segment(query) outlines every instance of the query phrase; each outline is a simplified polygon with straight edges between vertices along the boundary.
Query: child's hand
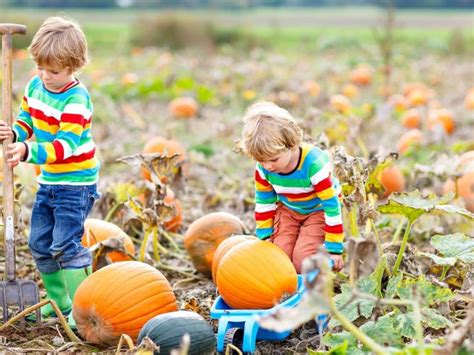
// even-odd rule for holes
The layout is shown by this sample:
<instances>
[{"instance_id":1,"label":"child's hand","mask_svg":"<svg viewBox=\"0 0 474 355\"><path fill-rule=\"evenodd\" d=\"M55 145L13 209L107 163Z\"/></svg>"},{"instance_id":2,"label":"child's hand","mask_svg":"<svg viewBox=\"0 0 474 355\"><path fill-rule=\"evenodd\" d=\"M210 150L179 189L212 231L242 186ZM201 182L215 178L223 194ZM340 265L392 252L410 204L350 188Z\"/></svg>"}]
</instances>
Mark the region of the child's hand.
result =
<instances>
[{"instance_id":1,"label":"child's hand","mask_svg":"<svg viewBox=\"0 0 474 355\"><path fill-rule=\"evenodd\" d=\"M333 270L336 271L341 271L344 266L344 261L341 255L331 254L330 257L333 261L334 263Z\"/></svg>"},{"instance_id":2,"label":"child's hand","mask_svg":"<svg viewBox=\"0 0 474 355\"><path fill-rule=\"evenodd\" d=\"M23 143L13 143L8 145L7 158L8 156L7 161L8 165L12 168L17 166L23 159L26 153L26 145Z\"/></svg>"},{"instance_id":3,"label":"child's hand","mask_svg":"<svg viewBox=\"0 0 474 355\"><path fill-rule=\"evenodd\" d=\"M6 122L2 120L0 120L0 141L2 141L9 138L13 135L12 129L9 127L8 126Z\"/></svg>"}]
</instances>

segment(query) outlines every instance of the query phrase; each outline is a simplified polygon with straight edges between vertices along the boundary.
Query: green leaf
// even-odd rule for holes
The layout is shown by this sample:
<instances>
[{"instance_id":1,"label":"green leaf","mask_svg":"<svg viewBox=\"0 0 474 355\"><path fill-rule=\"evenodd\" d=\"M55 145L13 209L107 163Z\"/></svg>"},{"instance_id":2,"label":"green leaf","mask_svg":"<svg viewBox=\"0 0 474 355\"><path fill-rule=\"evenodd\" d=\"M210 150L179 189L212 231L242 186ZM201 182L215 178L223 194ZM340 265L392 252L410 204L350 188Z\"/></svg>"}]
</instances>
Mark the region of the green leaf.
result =
<instances>
[{"instance_id":1,"label":"green leaf","mask_svg":"<svg viewBox=\"0 0 474 355\"><path fill-rule=\"evenodd\" d=\"M437 304L442 302L449 301L454 295L452 291L448 288L443 288L436 285L427 280L423 274L416 279L407 279L403 280L397 290L397 294L401 299L405 299L412 300L416 298L415 293L421 297L421 304L428 306L433 304Z\"/></svg>"},{"instance_id":2,"label":"green leaf","mask_svg":"<svg viewBox=\"0 0 474 355\"><path fill-rule=\"evenodd\" d=\"M395 275L390 277L386 288L385 298L389 298L389 299L393 298L396 294L397 289L402 281L403 275L402 273L398 273Z\"/></svg>"},{"instance_id":3,"label":"green leaf","mask_svg":"<svg viewBox=\"0 0 474 355\"><path fill-rule=\"evenodd\" d=\"M196 98L198 102L202 104L206 104L213 100L215 96L215 94L213 90L205 86L199 86L196 91Z\"/></svg>"},{"instance_id":4,"label":"green leaf","mask_svg":"<svg viewBox=\"0 0 474 355\"><path fill-rule=\"evenodd\" d=\"M441 257L431 253L419 252L418 255L428 257L432 259L436 264L441 265L448 265L452 266L456 264L457 258L453 257Z\"/></svg>"},{"instance_id":5,"label":"green leaf","mask_svg":"<svg viewBox=\"0 0 474 355\"><path fill-rule=\"evenodd\" d=\"M362 316L369 318L372 314L373 309L375 306L375 302L368 299L355 299L349 303L353 297L351 287L347 284L343 284L341 287L342 292L334 297L334 300L339 311L351 322ZM378 281L376 276L374 273L368 276L360 278L356 282L355 287L362 292L368 294L378 297ZM332 328L340 324L335 318L331 318L328 328Z\"/></svg>"},{"instance_id":6,"label":"green leaf","mask_svg":"<svg viewBox=\"0 0 474 355\"><path fill-rule=\"evenodd\" d=\"M401 313L397 314L394 322L396 330L403 336L407 338L412 339L414 338L416 334L414 317L412 312L408 312L410 313Z\"/></svg>"},{"instance_id":7,"label":"green leaf","mask_svg":"<svg viewBox=\"0 0 474 355\"><path fill-rule=\"evenodd\" d=\"M338 333L326 333L322 339L321 342L325 345L331 348L339 347L341 345L345 344L346 349L353 348L357 348L357 338L349 332L345 331Z\"/></svg>"},{"instance_id":8,"label":"green leaf","mask_svg":"<svg viewBox=\"0 0 474 355\"><path fill-rule=\"evenodd\" d=\"M389 201L385 204L378 206L378 211L382 213L393 214L400 214L405 216L412 222L425 213L438 212L459 214L470 219L474 219L474 214L460 207L451 205L447 205L447 202L451 201L453 197L453 194L449 194L439 198L434 195L430 195L426 198L423 198L418 190L407 193L393 194L389 197Z\"/></svg>"},{"instance_id":9,"label":"green leaf","mask_svg":"<svg viewBox=\"0 0 474 355\"><path fill-rule=\"evenodd\" d=\"M441 253L444 257L448 258L452 257L460 260L467 263L474 263L474 238L469 237L460 233L454 233L456 234L444 235L436 235L432 237L430 242L433 247Z\"/></svg>"},{"instance_id":10,"label":"green leaf","mask_svg":"<svg viewBox=\"0 0 474 355\"><path fill-rule=\"evenodd\" d=\"M307 354L310 355L346 355L348 350L348 343L349 342L345 341L344 342L336 346L331 348L330 351L317 351L307 348Z\"/></svg>"},{"instance_id":11,"label":"green leaf","mask_svg":"<svg viewBox=\"0 0 474 355\"><path fill-rule=\"evenodd\" d=\"M452 322L443 316L438 310L431 308L424 308L421 310L422 316L422 321L427 324L430 328L436 329L447 328L445 327L450 327L452 326Z\"/></svg>"},{"instance_id":12,"label":"green leaf","mask_svg":"<svg viewBox=\"0 0 474 355\"><path fill-rule=\"evenodd\" d=\"M375 340L380 344L386 346L403 346L404 342L403 343L402 335L400 329L395 326L396 315L392 314L388 314L379 318L376 322L370 321L361 326L360 330L364 332L366 335Z\"/></svg>"}]
</instances>

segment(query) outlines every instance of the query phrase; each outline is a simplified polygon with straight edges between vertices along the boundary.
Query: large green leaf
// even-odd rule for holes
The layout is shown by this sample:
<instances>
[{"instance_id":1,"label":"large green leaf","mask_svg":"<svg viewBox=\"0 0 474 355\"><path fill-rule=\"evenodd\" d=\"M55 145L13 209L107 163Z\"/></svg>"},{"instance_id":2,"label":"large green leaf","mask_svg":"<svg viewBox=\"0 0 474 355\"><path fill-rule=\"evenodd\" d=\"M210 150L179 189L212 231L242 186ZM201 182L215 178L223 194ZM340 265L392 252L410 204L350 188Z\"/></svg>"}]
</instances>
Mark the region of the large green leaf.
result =
<instances>
[{"instance_id":1,"label":"large green leaf","mask_svg":"<svg viewBox=\"0 0 474 355\"><path fill-rule=\"evenodd\" d=\"M385 204L378 206L378 211L382 213L393 214L399 214L404 215L412 222L416 220L420 215L427 213L444 213L459 214L470 219L474 219L474 214L460 207L446 204L455 196L451 193L440 198L434 195L430 195L426 198L422 197L419 191L415 190L408 193L394 194L390 196L389 201Z\"/></svg>"},{"instance_id":2,"label":"large green leaf","mask_svg":"<svg viewBox=\"0 0 474 355\"><path fill-rule=\"evenodd\" d=\"M394 298L394 297L401 282L403 277L403 273L398 273L395 275L390 277L386 288L385 297L389 299Z\"/></svg>"},{"instance_id":3,"label":"large green leaf","mask_svg":"<svg viewBox=\"0 0 474 355\"><path fill-rule=\"evenodd\" d=\"M445 257L453 257L459 259L464 262L469 263L474 263L474 238L469 237L460 233L456 233L449 235L436 235L432 237L430 242L432 246L436 249Z\"/></svg>"},{"instance_id":4,"label":"large green leaf","mask_svg":"<svg viewBox=\"0 0 474 355\"><path fill-rule=\"evenodd\" d=\"M454 297L453 292L448 288L440 287L434 284L427 280L423 274L416 279L406 279L402 281L397 289L397 294L401 299L414 300L419 296L422 305L428 306L433 304L437 304L443 302L448 301Z\"/></svg>"},{"instance_id":5,"label":"large green leaf","mask_svg":"<svg viewBox=\"0 0 474 355\"><path fill-rule=\"evenodd\" d=\"M452 326L452 322L443 316L437 309L429 308L426 307L421 310L422 316L422 321L427 324L430 328L437 329L445 328L448 327Z\"/></svg>"},{"instance_id":6,"label":"large green leaf","mask_svg":"<svg viewBox=\"0 0 474 355\"><path fill-rule=\"evenodd\" d=\"M412 312L408 312L410 313L401 313L397 314L394 322L395 326L395 327L400 334L405 337L411 339L415 338L416 333L414 316Z\"/></svg>"},{"instance_id":7,"label":"large green leaf","mask_svg":"<svg viewBox=\"0 0 474 355\"><path fill-rule=\"evenodd\" d=\"M388 314L377 319L377 321L370 321L361 326L360 329L362 331L368 336L375 340L380 344L386 346L390 346L401 347L404 343L402 337L401 331L396 325L396 314Z\"/></svg>"},{"instance_id":8,"label":"large green leaf","mask_svg":"<svg viewBox=\"0 0 474 355\"><path fill-rule=\"evenodd\" d=\"M340 346L344 344L347 350L352 349L357 349L358 342L356 337L349 332L344 331L339 333L326 333L321 340L322 343L332 349Z\"/></svg>"},{"instance_id":9,"label":"large green leaf","mask_svg":"<svg viewBox=\"0 0 474 355\"><path fill-rule=\"evenodd\" d=\"M351 287L347 284L344 284L340 287L342 292L334 297L334 300L339 311L351 322L362 316L369 318L372 314L373 309L376 303L372 300L359 298L353 299L353 295ZM375 274L368 275L370 276L359 278L354 286L363 293L369 294L374 296L378 296L378 281ZM335 318L331 318L328 328L332 328L340 324Z\"/></svg>"}]
</instances>

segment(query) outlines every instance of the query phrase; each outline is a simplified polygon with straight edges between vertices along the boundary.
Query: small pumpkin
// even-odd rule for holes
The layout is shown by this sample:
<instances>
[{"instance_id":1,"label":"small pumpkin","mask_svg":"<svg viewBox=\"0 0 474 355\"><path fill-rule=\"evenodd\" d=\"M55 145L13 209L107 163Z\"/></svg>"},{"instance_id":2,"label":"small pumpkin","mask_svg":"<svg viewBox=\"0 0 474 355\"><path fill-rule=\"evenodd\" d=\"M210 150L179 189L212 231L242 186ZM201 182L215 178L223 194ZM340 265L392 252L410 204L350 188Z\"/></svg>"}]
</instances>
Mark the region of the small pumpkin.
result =
<instances>
[{"instance_id":1,"label":"small pumpkin","mask_svg":"<svg viewBox=\"0 0 474 355\"><path fill-rule=\"evenodd\" d=\"M217 269L216 284L220 295L229 306L236 309L268 309L279 303L284 295L295 293L297 286L297 273L291 261L284 251L273 243L257 240L248 240L234 246L221 259Z\"/></svg>"},{"instance_id":2,"label":"small pumpkin","mask_svg":"<svg viewBox=\"0 0 474 355\"><path fill-rule=\"evenodd\" d=\"M380 177L380 181L385 189L384 197L388 196L394 192L401 192L405 190L405 179L403 173L399 167L395 165L392 165L382 170Z\"/></svg>"},{"instance_id":3,"label":"small pumpkin","mask_svg":"<svg viewBox=\"0 0 474 355\"><path fill-rule=\"evenodd\" d=\"M112 223L103 220L92 218L87 218L84 224L84 234L81 241L82 245L88 248L98 243L110 238L123 238L124 242L124 247L127 252L132 255L135 255L135 248L133 242L127 234L119 227ZM107 253L107 257L113 262L132 260L127 254L120 251L112 251Z\"/></svg>"},{"instance_id":4,"label":"small pumpkin","mask_svg":"<svg viewBox=\"0 0 474 355\"><path fill-rule=\"evenodd\" d=\"M468 110L474 110L474 88L470 88L464 100L464 107Z\"/></svg>"},{"instance_id":5,"label":"small pumpkin","mask_svg":"<svg viewBox=\"0 0 474 355\"><path fill-rule=\"evenodd\" d=\"M360 86L364 86L368 85L372 82L373 72L372 67L366 64L361 64L354 69L353 69L350 75L352 83L353 83Z\"/></svg>"},{"instance_id":6,"label":"small pumpkin","mask_svg":"<svg viewBox=\"0 0 474 355\"><path fill-rule=\"evenodd\" d=\"M216 278L217 270L219 264L223 256L232 248L236 245L242 242L250 240L257 240L256 236L248 235L234 235L228 238L227 238L220 243L215 252L213 257L211 270L212 274L212 277L215 283Z\"/></svg>"},{"instance_id":7,"label":"small pumpkin","mask_svg":"<svg viewBox=\"0 0 474 355\"><path fill-rule=\"evenodd\" d=\"M443 193L453 192L457 192L458 196L464 201L465 208L471 212L474 212L474 151L468 151L460 156L459 158L457 171L461 172L462 176L457 179L455 184L453 180L447 180L443 188Z\"/></svg>"},{"instance_id":8,"label":"small pumpkin","mask_svg":"<svg viewBox=\"0 0 474 355\"><path fill-rule=\"evenodd\" d=\"M175 311L178 309L175 296L169 283L162 273L150 265L135 261L127 261L119 263L108 265L92 274L80 284L76 292L73 303L73 316L76 322L78 332L86 341L97 344L110 345L115 345L122 334L127 334L135 341L143 326L148 320L159 314Z\"/></svg>"},{"instance_id":9,"label":"small pumpkin","mask_svg":"<svg viewBox=\"0 0 474 355\"><path fill-rule=\"evenodd\" d=\"M194 98L188 97L179 97L181 98L176 98L171 101L168 106L168 111L172 117L184 119L191 118L196 116L199 108L198 104Z\"/></svg>"},{"instance_id":10,"label":"small pumpkin","mask_svg":"<svg viewBox=\"0 0 474 355\"><path fill-rule=\"evenodd\" d=\"M330 105L333 110L338 112L341 113L346 114L350 111L351 105L350 101L346 96L339 94L331 96L330 101Z\"/></svg>"},{"instance_id":11,"label":"small pumpkin","mask_svg":"<svg viewBox=\"0 0 474 355\"><path fill-rule=\"evenodd\" d=\"M434 129L439 125L445 132L445 133L449 135L453 133L455 129L455 124L454 117L451 111L442 107L441 109L434 110L428 115L427 125L429 129Z\"/></svg>"},{"instance_id":12,"label":"small pumpkin","mask_svg":"<svg viewBox=\"0 0 474 355\"><path fill-rule=\"evenodd\" d=\"M184 238L184 246L189 255L194 266L197 270L207 276L211 276L211 265L215 251L222 241L234 234L244 234L245 228L243 224L238 218L231 214L224 212L214 212L200 218L191 223L186 232Z\"/></svg>"},{"instance_id":13,"label":"small pumpkin","mask_svg":"<svg viewBox=\"0 0 474 355\"><path fill-rule=\"evenodd\" d=\"M350 84L345 84L342 89L342 94L347 97L351 99L356 97L358 94L359 90L356 85Z\"/></svg>"},{"instance_id":14,"label":"small pumpkin","mask_svg":"<svg viewBox=\"0 0 474 355\"><path fill-rule=\"evenodd\" d=\"M214 354L216 340L213 329L206 321L205 319L195 312L185 311L176 311L155 316L146 323L138 335L138 345L146 337L150 338L160 349L154 353L169 355L173 349L179 348L183 336L187 333L190 337L190 346L188 350L188 354L195 355Z\"/></svg>"},{"instance_id":15,"label":"small pumpkin","mask_svg":"<svg viewBox=\"0 0 474 355\"><path fill-rule=\"evenodd\" d=\"M179 200L175 198L174 192L169 188L167 190L167 194L164 199L164 202L169 205L172 205L175 209L175 215L169 219L164 222L164 226L166 230L176 233L182 225L183 217L181 204Z\"/></svg>"},{"instance_id":16,"label":"small pumpkin","mask_svg":"<svg viewBox=\"0 0 474 355\"><path fill-rule=\"evenodd\" d=\"M186 152L185 150L178 141L171 139L167 139L160 136L156 136L146 142L142 152L144 154L158 153L163 154L166 150L167 156L171 156L175 154L179 154L180 155L177 161L179 163L183 163L186 159ZM143 168L141 173L146 180L151 181L151 179L149 171ZM167 180L162 182L167 183Z\"/></svg>"},{"instance_id":17,"label":"small pumpkin","mask_svg":"<svg viewBox=\"0 0 474 355\"><path fill-rule=\"evenodd\" d=\"M423 136L422 132L418 129L411 129L403 134L400 138L397 144L397 148L399 152L403 154L407 152L411 149L416 146L421 145L421 144L423 140Z\"/></svg>"},{"instance_id":18,"label":"small pumpkin","mask_svg":"<svg viewBox=\"0 0 474 355\"><path fill-rule=\"evenodd\" d=\"M414 109L412 108L404 113L401 120L404 127L411 129L415 129L419 128L422 120L421 115L418 109Z\"/></svg>"}]
</instances>

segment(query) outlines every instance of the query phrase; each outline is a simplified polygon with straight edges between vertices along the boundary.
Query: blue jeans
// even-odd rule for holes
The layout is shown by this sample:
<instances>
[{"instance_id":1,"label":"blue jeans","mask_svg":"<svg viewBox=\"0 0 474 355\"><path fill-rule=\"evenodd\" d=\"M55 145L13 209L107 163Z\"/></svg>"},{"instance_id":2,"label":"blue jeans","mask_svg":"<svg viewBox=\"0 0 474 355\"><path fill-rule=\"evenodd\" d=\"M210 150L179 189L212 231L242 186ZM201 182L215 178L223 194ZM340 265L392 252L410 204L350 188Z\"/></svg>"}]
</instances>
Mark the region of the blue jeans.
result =
<instances>
[{"instance_id":1,"label":"blue jeans","mask_svg":"<svg viewBox=\"0 0 474 355\"><path fill-rule=\"evenodd\" d=\"M91 265L92 260L89 250L81 245L81 241L84 231L84 222L91 210L95 201L100 196L95 185L74 186L70 185L48 185L40 184L32 211L29 247L34 258L39 271L43 273L51 273L63 269L83 268Z\"/></svg>"}]
</instances>

